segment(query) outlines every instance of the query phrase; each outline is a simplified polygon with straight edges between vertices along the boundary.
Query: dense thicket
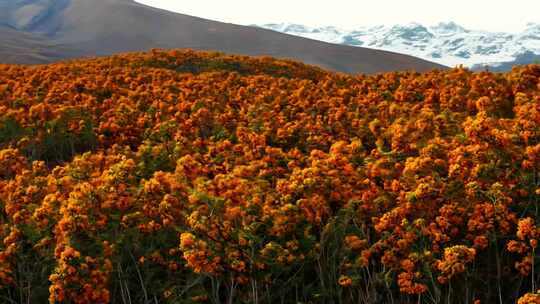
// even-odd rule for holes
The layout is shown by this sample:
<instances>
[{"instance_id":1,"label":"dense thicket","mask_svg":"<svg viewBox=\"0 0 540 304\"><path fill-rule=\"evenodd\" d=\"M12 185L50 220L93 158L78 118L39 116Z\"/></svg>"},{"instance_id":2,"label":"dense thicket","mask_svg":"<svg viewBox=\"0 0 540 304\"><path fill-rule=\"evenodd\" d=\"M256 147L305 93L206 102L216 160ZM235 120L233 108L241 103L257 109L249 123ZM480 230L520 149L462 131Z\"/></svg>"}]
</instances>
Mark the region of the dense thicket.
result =
<instances>
[{"instance_id":1,"label":"dense thicket","mask_svg":"<svg viewBox=\"0 0 540 304\"><path fill-rule=\"evenodd\" d=\"M329 73L293 62L186 51L157 51L32 67L0 65L0 267L0 296L3 303L152 303L514 303L540 303L540 259L535 252L540 234L540 66L523 66L502 74L457 69L424 73L391 73L372 76L351 76Z\"/></svg>"}]
</instances>

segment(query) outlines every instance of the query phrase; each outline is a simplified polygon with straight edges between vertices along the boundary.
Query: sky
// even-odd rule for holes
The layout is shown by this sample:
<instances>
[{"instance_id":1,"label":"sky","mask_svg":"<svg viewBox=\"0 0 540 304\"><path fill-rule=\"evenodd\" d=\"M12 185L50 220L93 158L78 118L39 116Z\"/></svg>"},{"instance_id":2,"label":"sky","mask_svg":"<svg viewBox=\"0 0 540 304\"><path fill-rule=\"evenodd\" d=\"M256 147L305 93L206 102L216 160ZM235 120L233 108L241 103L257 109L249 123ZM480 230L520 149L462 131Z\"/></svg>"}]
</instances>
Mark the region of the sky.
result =
<instances>
[{"instance_id":1,"label":"sky","mask_svg":"<svg viewBox=\"0 0 540 304\"><path fill-rule=\"evenodd\" d=\"M522 30L528 22L540 23L540 0L396 0L262 0L190 0L186 1L172 0L135 0L143 4L189 15L220 21L244 25L255 24L289 22L312 26L334 26L345 29L353 29L364 26L406 24L414 21L426 25L434 25L440 22L453 21L467 28L480 30L514 32Z\"/></svg>"}]
</instances>

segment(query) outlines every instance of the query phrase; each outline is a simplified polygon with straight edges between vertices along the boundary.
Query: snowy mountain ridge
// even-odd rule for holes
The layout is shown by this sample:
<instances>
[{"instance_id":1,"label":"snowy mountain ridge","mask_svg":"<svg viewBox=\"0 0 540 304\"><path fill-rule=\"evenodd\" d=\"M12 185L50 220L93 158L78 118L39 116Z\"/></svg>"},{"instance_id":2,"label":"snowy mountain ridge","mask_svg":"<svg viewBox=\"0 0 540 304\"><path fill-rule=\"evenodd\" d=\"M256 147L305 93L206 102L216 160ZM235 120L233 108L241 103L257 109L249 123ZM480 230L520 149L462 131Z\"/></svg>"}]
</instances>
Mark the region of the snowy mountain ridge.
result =
<instances>
[{"instance_id":1,"label":"snowy mountain ridge","mask_svg":"<svg viewBox=\"0 0 540 304\"><path fill-rule=\"evenodd\" d=\"M517 33L493 32L467 29L453 22L442 22L434 26L426 26L416 23L412 23L404 25L362 27L355 30L346 30L331 26L321 27L311 27L290 23L254 25L260 27L280 32L327 42L391 51L411 55L452 67L458 65L462 65L473 68L488 66L495 68L506 68L515 62L522 64L531 62L540 61L540 24L534 23L529 23L524 31Z\"/></svg>"}]
</instances>

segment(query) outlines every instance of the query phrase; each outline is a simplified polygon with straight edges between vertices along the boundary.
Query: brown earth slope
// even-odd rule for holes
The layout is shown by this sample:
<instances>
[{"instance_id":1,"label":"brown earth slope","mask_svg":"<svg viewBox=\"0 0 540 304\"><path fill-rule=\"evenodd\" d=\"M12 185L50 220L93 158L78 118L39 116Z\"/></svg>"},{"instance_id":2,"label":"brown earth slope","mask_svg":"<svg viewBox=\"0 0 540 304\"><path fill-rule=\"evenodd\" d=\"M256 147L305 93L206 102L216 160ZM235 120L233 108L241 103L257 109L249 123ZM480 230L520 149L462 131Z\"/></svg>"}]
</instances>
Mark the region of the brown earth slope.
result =
<instances>
[{"instance_id":1,"label":"brown earth slope","mask_svg":"<svg viewBox=\"0 0 540 304\"><path fill-rule=\"evenodd\" d=\"M59 60L72 57L81 56L85 54L85 52L61 45L49 42L44 38L34 34L20 31L7 27L5 28L0 28L0 39L1 43L0 48L0 63L35 64Z\"/></svg>"},{"instance_id":2,"label":"brown earth slope","mask_svg":"<svg viewBox=\"0 0 540 304\"><path fill-rule=\"evenodd\" d=\"M216 50L225 52L249 55L267 55L298 60L332 70L350 73L372 73L396 70L410 70L423 71L445 67L406 55L363 48L331 44L279 33L263 29L212 21L158 9L137 3L131 0L15 0L9 4L4 4L3 20L8 20L12 26L41 38L49 47L50 54L43 52L35 56L28 56L26 48L37 49L32 44L41 42L38 38L30 42L11 42L11 47L5 42L14 40L0 30L0 61L4 63L31 63L50 62L65 57L105 55L119 52L145 50L152 48L190 48L200 50ZM13 48L26 50L20 54L12 52ZM0 7L7 0L0 0Z\"/></svg>"}]
</instances>

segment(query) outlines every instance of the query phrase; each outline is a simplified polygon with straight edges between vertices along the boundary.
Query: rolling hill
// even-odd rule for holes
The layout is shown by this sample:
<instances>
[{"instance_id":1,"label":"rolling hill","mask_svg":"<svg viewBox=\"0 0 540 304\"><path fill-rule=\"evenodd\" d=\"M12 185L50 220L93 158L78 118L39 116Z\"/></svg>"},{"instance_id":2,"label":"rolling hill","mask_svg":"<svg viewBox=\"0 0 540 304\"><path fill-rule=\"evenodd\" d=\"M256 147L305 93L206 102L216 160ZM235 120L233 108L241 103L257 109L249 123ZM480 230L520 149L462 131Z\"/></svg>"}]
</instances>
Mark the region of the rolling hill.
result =
<instances>
[{"instance_id":1,"label":"rolling hill","mask_svg":"<svg viewBox=\"0 0 540 304\"><path fill-rule=\"evenodd\" d=\"M248 55L265 55L298 60L332 70L350 73L372 73L396 70L410 70L423 71L445 67L410 56L396 53L327 43L280 33L274 31L213 21L157 9L128 0L63 0L59 1L43 0L0 0L0 54L6 54L1 57L2 63L45 63L55 61L59 59L83 56L100 56L119 52L145 50L152 48L189 48L197 50L216 50L224 52Z\"/></svg>"}]
</instances>

